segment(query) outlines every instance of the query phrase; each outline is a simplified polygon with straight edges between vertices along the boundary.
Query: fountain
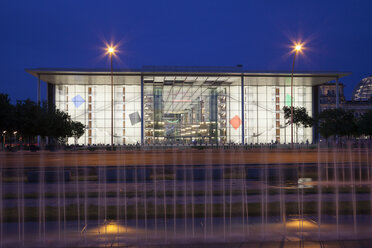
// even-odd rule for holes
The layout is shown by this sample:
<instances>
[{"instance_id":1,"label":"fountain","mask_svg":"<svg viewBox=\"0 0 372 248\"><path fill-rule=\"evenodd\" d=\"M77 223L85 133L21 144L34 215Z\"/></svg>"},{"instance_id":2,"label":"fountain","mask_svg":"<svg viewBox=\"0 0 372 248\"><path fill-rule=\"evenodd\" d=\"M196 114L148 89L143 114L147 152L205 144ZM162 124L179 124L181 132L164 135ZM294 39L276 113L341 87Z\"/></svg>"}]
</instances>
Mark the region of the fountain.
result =
<instances>
[{"instance_id":1,"label":"fountain","mask_svg":"<svg viewBox=\"0 0 372 248\"><path fill-rule=\"evenodd\" d=\"M274 149L268 147L250 148L246 146L224 147L207 147L201 150L183 146L176 147L109 151L65 151L60 153L41 151L34 153L23 151L12 153L0 153L0 247L7 247L82 247L140 245L156 244L160 247L170 244L232 243L295 242L304 245L308 242L328 242L333 241L352 242L356 240L369 239L371 232L369 227L372 222L372 194L370 144L366 142L353 143L333 144L330 148L317 145L310 149L298 147L293 150L278 146Z\"/></svg>"}]
</instances>

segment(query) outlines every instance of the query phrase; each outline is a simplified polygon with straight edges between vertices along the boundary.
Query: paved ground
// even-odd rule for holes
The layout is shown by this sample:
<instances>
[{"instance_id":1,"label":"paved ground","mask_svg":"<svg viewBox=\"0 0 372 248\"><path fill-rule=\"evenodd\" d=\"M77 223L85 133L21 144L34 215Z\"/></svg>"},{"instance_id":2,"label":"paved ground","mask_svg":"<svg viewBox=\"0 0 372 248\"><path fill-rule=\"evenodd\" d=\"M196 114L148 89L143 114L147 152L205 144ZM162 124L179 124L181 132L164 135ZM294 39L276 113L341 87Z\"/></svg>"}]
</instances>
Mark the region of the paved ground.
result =
<instances>
[{"instance_id":1,"label":"paved ground","mask_svg":"<svg viewBox=\"0 0 372 248\"><path fill-rule=\"evenodd\" d=\"M166 245L158 245L136 246L123 246L126 247L134 247L158 248L162 247L167 248L203 248L208 247L218 248L222 247L235 248L252 248L256 247L263 248L316 248L358 248L356 247L365 248L371 248L372 240L348 240L350 241L341 240L339 241L319 241L321 242L313 241L307 241L303 242L297 241L292 241L270 242L258 242L236 243L222 243L194 244L188 244Z\"/></svg>"},{"instance_id":2,"label":"paved ground","mask_svg":"<svg viewBox=\"0 0 372 248\"><path fill-rule=\"evenodd\" d=\"M79 247L93 248L96 247L111 247L134 248L208 248L257 248L321 248L371 248L372 240L340 240L338 241L306 241L302 242L298 241L290 241L268 242L256 242L234 243L210 243L188 244L178 244L144 245L137 246L129 245L122 245L118 246L114 244L109 244L105 246L93 246L89 245L85 246L76 246ZM48 245L42 246L39 244L32 245L29 244L25 247L48 247ZM74 246L65 246L57 245L57 247L76 247ZM15 247L10 245L5 247Z\"/></svg>"},{"instance_id":3,"label":"paved ground","mask_svg":"<svg viewBox=\"0 0 372 248\"><path fill-rule=\"evenodd\" d=\"M88 166L147 165L202 165L235 164L251 164L306 163L347 162L366 162L372 159L369 151L365 149L360 149L346 150L342 149L334 150L328 149L316 150L312 149L294 150L275 150L264 149L242 150L215 150L209 149L200 151L195 149L171 149L167 150L135 151L79 151L71 152L61 151L51 152L47 151L31 152L26 151L10 152L0 152L0 165L4 168L14 168L23 165L26 167L36 167L45 166L49 167L58 166Z\"/></svg>"}]
</instances>

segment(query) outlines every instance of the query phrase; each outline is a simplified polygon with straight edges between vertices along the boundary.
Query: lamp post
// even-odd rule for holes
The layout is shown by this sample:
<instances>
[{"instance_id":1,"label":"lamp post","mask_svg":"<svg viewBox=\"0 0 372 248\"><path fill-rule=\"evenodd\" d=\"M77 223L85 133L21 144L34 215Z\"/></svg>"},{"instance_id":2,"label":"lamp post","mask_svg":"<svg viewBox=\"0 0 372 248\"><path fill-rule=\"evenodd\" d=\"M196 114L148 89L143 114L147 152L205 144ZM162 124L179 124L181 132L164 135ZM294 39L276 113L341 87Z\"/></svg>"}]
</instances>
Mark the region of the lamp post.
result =
<instances>
[{"instance_id":1,"label":"lamp post","mask_svg":"<svg viewBox=\"0 0 372 248\"><path fill-rule=\"evenodd\" d=\"M113 129L113 111L114 105L113 96L114 98L113 89L114 91L113 82L113 55L115 52L115 48L111 46L107 48L107 51L110 56L110 60L111 78L111 146L112 148L114 144L113 139L113 134L114 136Z\"/></svg>"},{"instance_id":2,"label":"lamp post","mask_svg":"<svg viewBox=\"0 0 372 248\"><path fill-rule=\"evenodd\" d=\"M5 136L7 131L3 131L2 133L3 139L3 150L5 150Z\"/></svg>"},{"instance_id":3,"label":"lamp post","mask_svg":"<svg viewBox=\"0 0 372 248\"><path fill-rule=\"evenodd\" d=\"M14 136L14 146L17 146L17 131L15 131L13 132Z\"/></svg>"},{"instance_id":4,"label":"lamp post","mask_svg":"<svg viewBox=\"0 0 372 248\"><path fill-rule=\"evenodd\" d=\"M295 60L298 52L300 52L302 48L302 46L301 44L297 44L294 49L294 54L292 67L291 78L291 146L293 149L293 82L294 72Z\"/></svg>"}]
</instances>

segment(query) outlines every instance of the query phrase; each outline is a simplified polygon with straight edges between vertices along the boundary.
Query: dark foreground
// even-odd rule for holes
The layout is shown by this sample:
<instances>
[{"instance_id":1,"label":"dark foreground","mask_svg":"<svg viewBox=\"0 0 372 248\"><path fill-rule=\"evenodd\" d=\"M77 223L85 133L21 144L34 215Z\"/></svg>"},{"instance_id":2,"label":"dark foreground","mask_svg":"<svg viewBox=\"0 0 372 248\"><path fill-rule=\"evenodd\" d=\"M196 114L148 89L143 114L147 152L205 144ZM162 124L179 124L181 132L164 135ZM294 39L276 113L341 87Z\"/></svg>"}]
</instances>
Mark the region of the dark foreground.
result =
<instances>
[{"instance_id":1,"label":"dark foreground","mask_svg":"<svg viewBox=\"0 0 372 248\"><path fill-rule=\"evenodd\" d=\"M372 247L372 181L372 156L369 147L361 149L269 150L191 150L173 149L161 151L131 151L30 152L0 153L0 247L202 247Z\"/></svg>"},{"instance_id":2,"label":"dark foreground","mask_svg":"<svg viewBox=\"0 0 372 248\"><path fill-rule=\"evenodd\" d=\"M300 248L298 247L307 248L353 248L357 247L362 248L371 248L372 240L340 240L338 241L306 241L302 242L298 241L290 241L268 242L254 242L232 243L227 243L223 244L219 243L199 244L182 244L158 245L136 246L124 246L122 247L140 248L138 247L151 248L158 248L162 247L167 248L204 248L208 247L221 248L225 247L232 248L253 248L257 247L264 248Z\"/></svg>"}]
</instances>

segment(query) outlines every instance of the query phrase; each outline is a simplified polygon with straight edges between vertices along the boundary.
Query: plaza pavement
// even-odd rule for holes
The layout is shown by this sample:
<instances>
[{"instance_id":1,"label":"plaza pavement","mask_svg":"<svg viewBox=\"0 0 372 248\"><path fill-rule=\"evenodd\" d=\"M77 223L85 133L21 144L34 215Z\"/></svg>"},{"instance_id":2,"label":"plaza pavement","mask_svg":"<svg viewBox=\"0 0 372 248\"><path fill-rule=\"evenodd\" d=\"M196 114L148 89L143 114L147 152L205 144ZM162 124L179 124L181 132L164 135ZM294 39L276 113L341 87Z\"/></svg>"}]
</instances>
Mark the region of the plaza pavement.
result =
<instances>
[{"instance_id":1,"label":"plaza pavement","mask_svg":"<svg viewBox=\"0 0 372 248\"><path fill-rule=\"evenodd\" d=\"M235 243L216 243L196 244L192 244L162 245L133 246L126 246L124 247L137 248L141 247L148 248L203 248L240 248L302 248L371 248L372 240L340 240L338 241L307 241L303 242L297 241L291 241L269 242L257 242Z\"/></svg>"},{"instance_id":2,"label":"plaza pavement","mask_svg":"<svg viewBox=\"0 0 372 248\"><path fill-rule=\"evenodd\" d=\"M0 152L0 165L3 168L16 168L22 165L25 167L38 167L42 166L47 167L74 166L113 166L144 165L211 165L234 164L270 164L327 163L346 163L351 162L355 163L371 161L372 158L369 151L364 149L354 149L350 150L340 149L335 150L329 149L323 149L319 150L315 149L290 150L266 149L251 149L247 150L241 149L232 150L214 149L199 150L193 149L169 149L167 150L152 150L130 151L56 151L52 152L48 151L28 152L30 151L6 152Z\"/></svg>"}]
</instances>

